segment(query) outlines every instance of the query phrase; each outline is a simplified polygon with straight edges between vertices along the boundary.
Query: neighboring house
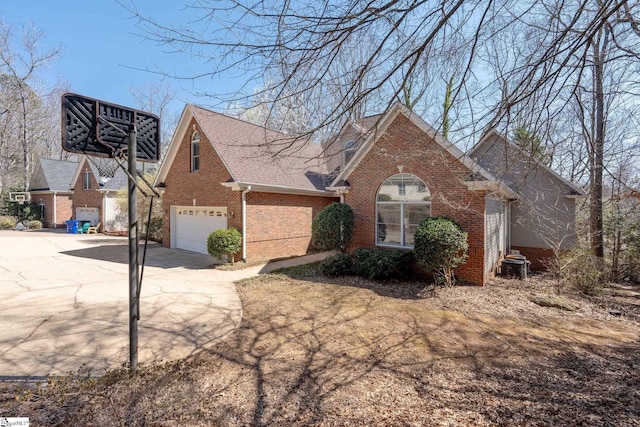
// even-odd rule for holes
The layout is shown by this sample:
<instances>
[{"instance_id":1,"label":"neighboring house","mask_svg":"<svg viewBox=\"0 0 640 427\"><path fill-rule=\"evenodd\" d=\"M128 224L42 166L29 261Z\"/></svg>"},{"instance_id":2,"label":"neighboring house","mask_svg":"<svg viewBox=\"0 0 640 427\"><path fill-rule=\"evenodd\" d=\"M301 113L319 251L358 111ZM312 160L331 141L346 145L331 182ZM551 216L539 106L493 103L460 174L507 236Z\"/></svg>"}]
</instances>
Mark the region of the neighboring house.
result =
<instances>
[{"instance_id":1,"label":"neighboring house","mask_svg":"<svg viewBox=\"0 0 640 427\"><path fill-rule=\"evenodd\" d=\"M100 172L96 166L84 156L82 156L73 176L71 183L73 190L73 217L78 220L90 222L94 225L101 223L100 232L121 233L127 231L127 210L122 208L118 201L122 196L119 192L127 187L127 175L119 168L115 169L115 173L112 177Z\"/></svg>"},{"instance_id":2,"label":"neighboring house","mask_svg":"<svg viewBox=\"0 0 640 427\"><path fill-rule=\"evenodd\" d=\"M470 150L468 155L497 178L505 183L518 194L518 199L510 204L506 213L510 225L507 245L512 249L518 250L530 260L534 269L544 269L547 261L558 251L570 249L576 242L575 217L577 199L584 196L583 190L560 176L549 168L496 131L491 131L484 136L479 143Z\"/></svg>"},{"instance_id":3,"label":"neighboring house","mask_svg":"<svg viewBox=\"0 0 640 427\"><path fill-rule=\"evenodd\" d=\"M76 161L68 161L39 158L30 181L30 185L28 189L31 195L32 202L40 207L41 219L45 227L55 228L60 227L65 227L65 221L71 219L73 215L72 210L72 198L73 192L72 181L80 163Z\"/></svg>"},{"instance_id":4,"label":"neighboring house","mask_svg":"<svg viewBox=\"0 0 640 427\"><path fill-rule=\"evenodd\" d=\"M455 219L468 234L469 261L457 270L459 279L481 285L495 275L501 260L514 246L514 233L517 227L510 223L512 210L518 211L520 197L529 196L522 186L507 186L513 182L492 173L447 141L419 117L398 102L384 115L370 117L346 125L340 133L322 145L290 137L241 120L190 105L186 106L154 184L163 193L165 246L205 253L207 237L213 230L230 226L242 231L243 245L240 257L246 260L262 260L305 254L310 248L312 220L319 211L332 202L340 201L352 206L356 218L352 247L412 248L415 228L427 216L444 215ZM547 199L574 201L564 197L577 189L545 168L545 173L563 184L558 187L544 187L553 193L543 195ZM486 138L476 148L479 155ZM574 222L563 225L570 232Z\"/></svg>"}]
</instances>

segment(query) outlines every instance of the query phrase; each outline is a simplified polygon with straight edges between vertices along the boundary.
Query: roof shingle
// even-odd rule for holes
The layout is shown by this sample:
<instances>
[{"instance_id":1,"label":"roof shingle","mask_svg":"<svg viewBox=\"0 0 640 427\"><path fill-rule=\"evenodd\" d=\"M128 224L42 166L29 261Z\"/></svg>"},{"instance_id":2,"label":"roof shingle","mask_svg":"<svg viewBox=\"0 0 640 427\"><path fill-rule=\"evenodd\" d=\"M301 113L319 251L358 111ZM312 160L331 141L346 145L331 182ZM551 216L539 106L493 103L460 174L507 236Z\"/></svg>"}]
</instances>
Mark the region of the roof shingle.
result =
<instances>
[{"instance_id":1,"label":"roof shingle","mask_svg":"<svg viewBox=\"0 0 640 427\"><path fill-rule=\"evenodd\" d=\"M323 161L321 146L308 140L287 135L235 118L201 108L193 105L187 106L231 174L234 181L240 183L264 185L306 190L325 190L327 171Z\"/></svg>"},{"instance_id":2,"label":"roof shingle","mask_svg":"<svg viewBox=\"0 0 640 427\"><path fill-rule=\"evenodd\" d=\"M40 158L39 162L49 188L32 188L31 191L43 190L56 191L71 191L72 181L78 166L78 162L72 161L57 160L53 159Z\"/></svg>"}]
</instances>

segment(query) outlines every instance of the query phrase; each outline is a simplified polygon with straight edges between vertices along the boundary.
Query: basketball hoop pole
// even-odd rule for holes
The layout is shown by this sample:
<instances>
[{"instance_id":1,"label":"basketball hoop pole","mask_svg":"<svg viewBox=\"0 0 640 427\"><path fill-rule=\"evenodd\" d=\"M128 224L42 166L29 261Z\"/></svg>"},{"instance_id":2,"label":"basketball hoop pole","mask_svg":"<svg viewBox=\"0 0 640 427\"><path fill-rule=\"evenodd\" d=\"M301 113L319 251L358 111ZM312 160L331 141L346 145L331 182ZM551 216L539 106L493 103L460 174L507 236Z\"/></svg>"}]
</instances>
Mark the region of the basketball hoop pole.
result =
<instances>
[{"instance_id":1,"label":"basketball hoop pole","mask_svg":"<svg viewBox=\"0 0 640 427\"><path fill-rule=\"evenodd\" d=\"M138 286L139 275L138 268L138 234L137 201L136 184L134 178L137 172L136 163L137 158L136 154L137 150L137 130L135 122L131 126L128 144L128 167L130 176L128 180L128 205L129 227L129 294L130 366L130 373L135 374L137 369L138 353L138 331L139 309Z\"/></svg>"}]
</instances>

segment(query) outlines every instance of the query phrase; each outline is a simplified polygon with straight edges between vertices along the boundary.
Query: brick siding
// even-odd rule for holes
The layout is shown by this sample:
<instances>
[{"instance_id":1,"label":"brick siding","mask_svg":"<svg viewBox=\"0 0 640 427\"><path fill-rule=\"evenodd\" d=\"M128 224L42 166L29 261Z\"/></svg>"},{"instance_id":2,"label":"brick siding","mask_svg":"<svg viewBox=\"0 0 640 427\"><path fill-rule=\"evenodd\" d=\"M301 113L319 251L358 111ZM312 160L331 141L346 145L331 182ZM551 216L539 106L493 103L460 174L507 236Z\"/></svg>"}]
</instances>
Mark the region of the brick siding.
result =
<instances>
[{"instance_id":1,"label":"brick siding","mask_svg":"<svg viewBox=\"0 0 640 427\"><path fill-rule=\"evenodd\" d=\"M86 159L82 163L81 171L76 182L73 185L73 194L72 215L75 220L76 208L83 207L98 208L99 217L102 224L105 223L102 210L102 201L103 197L99 191L99 185L96 178L93 174ZM91 188L87 190L83 189L83 176L85 171L89 171L91 179Z\"/></svg>"},{"instance_id":2,"label":"brick siding","mask_svg":"<svg viewBox=\"0 0 640 427\"><path fill-rule=\"evenodd\" d=\"M196 122L193 118L188 127L174 160L165 180L166 188L163 198L164 213L163 218L163 246L170 247L170 206L194 206L194 199L197 206L226 206L229 217L227 225L241 230L241 193L222 186L221 183L229 181L232 177L209 142L204 132L196 126L200 134L200 171L191 172L191 139Z\"/></svg>"},{"instance_id":3,"label":"brick siding","mask_svg":"<svg viewBox=\"0 0 640 427\"><path fill-rule=\"evenodd\" d=\"M395 174L399 173L398 166L403 165L403 173L414 174L423 180L431 192L432 200L431 212L433 216L445 215L455 219L468 234L469 250L469 258L467 263L456 270L456 275L460 280L479 285L484 285L484 192L470 192L463 183L468 179L470 172L464 165L435 142L403 115L399 115L379 138L374 146L361 161L357 168L348 178L351 188L344 201L353 208L355 215L355 226L352 247L375 247L375 202L378 189L384 180Z\"/></svg>"},{"instance_id":4,"label":"brick siding","mask_svg":"<svg viewBox=\"0 0 640 427\"><path fill-rule=\"evenodd\" d=\"M555 250L548 248L537 248L516 246L512 246L511 249L520 251L520 253L526 257L531 263L530 267L532 271L547 271L549 263L555 255Z\"/></svg>"},{"instance_id":5,"label":"brick siding","mask_svg":"<svg viewBox=\"0 0 640 427\"><path fill-rule=\"evenodd\" d=\"M43 226L49 228L66 227L65 221L73 217L72 209L72 194L57 194L55 204L57 213L55 214L56 224L54 224L54 193L48 193L42 194L36 193L32 193L32 202L39 204L41 200L45 207L44 212Z\"/></svg>"},{"instance_id":6,"label":"brick siding","mask_svg":"<svg viewBox=\"0 0 640 427\"><path fill-rule=\"evenodd\" d=\"M255 192L247 194L247 256L252 260L272 259L278 257L284 257L306 254L310 249L312 220L322 209L332 202L339 201L339 198L262 193Z\"/></svg>"},{"instance_id":7,"label":"brick siding","mask_svg":"<svg viewBox=\"0 0 640 427\"><path fill-rule=\"evenodd\" d=\"M241 193L220 185L232 179L230 174L202 131L197 126L196 121L192 120L188 127L190 131L186 133L165 180L166 189L163 198L164 213L163 218L163 246L170 247L170 206L192 206L195 202L197 206L226 206L228 214L228 226L242 230ZM250 192L247 196L247 260L263 260L304 254L309 250L311 234L311 222L314 216L329 203L338 199L322 197L288 195L268 193ZM194 123L200 132L200 171L191 172L191 138ZM242 257L240 252L236 258Z\"/></svg>"}]
</instances>

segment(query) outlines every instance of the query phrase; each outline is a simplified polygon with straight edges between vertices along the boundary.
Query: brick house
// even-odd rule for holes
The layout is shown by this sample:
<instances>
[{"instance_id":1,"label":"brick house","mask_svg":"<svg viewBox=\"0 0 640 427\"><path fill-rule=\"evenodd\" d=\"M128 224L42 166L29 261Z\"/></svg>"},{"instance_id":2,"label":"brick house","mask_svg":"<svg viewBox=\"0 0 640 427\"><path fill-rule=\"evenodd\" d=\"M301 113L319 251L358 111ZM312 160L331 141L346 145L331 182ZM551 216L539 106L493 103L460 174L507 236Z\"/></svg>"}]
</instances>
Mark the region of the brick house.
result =
<instances>
[{"instance_id":1,"label":"brick house","mask_svg":"<svg viewBox=\"0 0 640 427\"><path fill-rule=\"evenodd\" d=\"M295 140L287 136L244 121L213 112L188 104L183 112L154 184L163 194L163 233L165 246L207 253L206 241L209 234L217 228L234 227L242 231L243 239L242 259L258 260L304 254L310 249L311 223L315 215L331 202L339 200L336 193L325 188L328 183L326 167L321 160L321 146Z\"/></svg>"},{"instance_id":2,"label":"brick house","mask_svg":"<svg viewBox=\"0 0 640 427\"><path fill-rule=\"evenodd\" d=\"M94 225L101 223L100 231L118 233L127 232L127 210L122 211L117 200L119 191L127 186L127 175L120 170L116 171L114 176L109 178L102 176L95 165L83 155L79 161L39 158L32 176L29 189L32 201L40 207L43 225L51 228L66 227L65 221L71 219L90 222Z\"/></svg>"},{"instance_id":3,"label":"brick house","mask_svg":"<svg viewBox=\"0 0 640 427\"><path fill-rule=\"evenodd\" d=\"M412 248L415 228L422 219L432 215L446 215L455 219L469 235L469 261L457 270L458 278L481 286L495 274L496 267L509 249L509 207L520 195L441 136L419 117L397 102L385 115L373 116L346 125L337 136L322 145L300 140L243 121L191 105L186 105L154 185L163 192L165 246L206 253L206 240L210 231L232 225L242 231L243 243L241 258L249 260L269 259L306 253L310 249L311 223L316 214L331 202L340 201L349 204L355 212L356 222L352 247Z\"/></svg>"},{"instance_id":4,"label":"brick house","mask_svg":"<svg viewBox=\"0 0 640 427\"><path fill-rule=\"evenodd\" d=\"M122 209L118 201L120 191L127 188L127 176L120 168L116 169L113 177L102 176L97 167L83 155L78 164L71 182L73 191L72 202L73 218L82 221L87 221L94 225L100 224L100 231L110 233L122 233L128 230L127 209Z\"/></svg>"},{"instance_id":5,"label":"brick house","mask_svg":"<svg viewBox=\"0 0 640 427\"><path fill-rule=\"evenodd\" d=\"M468 282L482 285L493 275L500 256L506 253L506 240L499 237L504 235L505 220L495 221L488 213L489 206L505 206L518 196L444 138L419 117L398 103L374 123L361 121L359 133L354 133L352 128L331 142L327 149L329 157L344 156L340 161L344 165L329 188L342 194L344 202L351 206L356 216L353 243L354 247L371 247L412 248L414 231L419 223L428 216L444 215L455 219L468 234L469 252L468 262L455 271L458 277ZM346 147L355 148L352 153Z\"/></svg>"},{"instance_id":6,"label":"brick house","mask_svg":"<svg viewBox=\"0 0 640 427\"><path fill-rule=\"evenodd\" d=\"M40 206L41 218L44 227L54 228L61 227L65 227L65 221L72 218L72 198L73 194L72 181L77 169L80 164L76 161L68 161L39 158L33 172L28 190L30 193L32 202Z\"/></svg>"}]
</instances>

